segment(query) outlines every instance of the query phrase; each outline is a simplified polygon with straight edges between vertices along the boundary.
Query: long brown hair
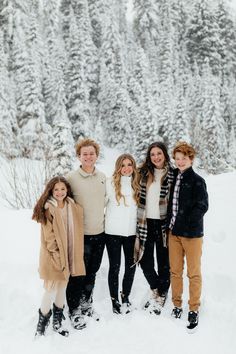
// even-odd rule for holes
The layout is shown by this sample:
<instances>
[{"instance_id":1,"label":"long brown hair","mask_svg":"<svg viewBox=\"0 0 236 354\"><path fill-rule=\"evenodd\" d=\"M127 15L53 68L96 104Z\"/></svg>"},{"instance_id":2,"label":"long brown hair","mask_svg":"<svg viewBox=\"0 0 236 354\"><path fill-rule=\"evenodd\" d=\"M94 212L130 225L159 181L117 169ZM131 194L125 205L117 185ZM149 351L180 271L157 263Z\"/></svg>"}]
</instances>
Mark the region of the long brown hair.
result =
<instances>
[{"instance_id":1,"label":"long brown hair","mask_svg":"<svg viewBox=\"0 0 236 354\"><path fill-rule=\"evenodd\" d=\"M156 147L162 150L163 154L164 154L165 160L164 167L163 167L166 171L162 179L163 180L168 170L168 166L170 163L170 158L167 149L166 145L162 142L155 142L151 144L150 144L148 148L145 160L141 166L140 168L140 172L145 174L148 176L148 180L152 182L154 181L154 173L155 167L153 163L151 161L151 150Z\"/></svg>"},{"instance_id":2,"label":"long brown hair","mask_svg":"<svg viewBox=\"0 0 236 354\"><path fill-rule=\"evenodd\" d=\"M133 169L133 172L131 178L131 184L133 191L133 198L138 205L140 188L139 181L139 175L137 169L135 160L132 155L128 154L121 154L117 159L115 165L115 169L113 175L113 181L115 189L116 199L119 205L120 203L120 199L123 198L125 204L125 197L121 192L121 174L122 164L125 159L127 159L131 161Z\"/></svg>"},{"instance_id":3,"label":"long brown hair","mask_svg":"<svg viewBox=\"0 0 236 354\"><path fill-rule=\"evenodd\" d=\"M64 177L60 176L56 176L58 177L53 177L47 184L43 193L37 202L33 210L33 212L32 219L40 223L45 224L47 220L44 207L46 202L53 194L53 190L55 185L60 182L64 183L67 189L67 196L73 198L73 196L70 185L67 180Z\"/></svg>"}]
</instances>

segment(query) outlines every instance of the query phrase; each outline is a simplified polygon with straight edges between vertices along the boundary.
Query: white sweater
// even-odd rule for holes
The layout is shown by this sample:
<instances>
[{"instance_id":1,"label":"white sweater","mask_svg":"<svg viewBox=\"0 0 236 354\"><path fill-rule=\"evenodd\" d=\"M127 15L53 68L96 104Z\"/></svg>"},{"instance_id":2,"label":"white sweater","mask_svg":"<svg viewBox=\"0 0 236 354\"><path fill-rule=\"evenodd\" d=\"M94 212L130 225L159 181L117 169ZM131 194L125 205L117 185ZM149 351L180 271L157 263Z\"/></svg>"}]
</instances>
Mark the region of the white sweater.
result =
<instances>
[{"instance_id":1,"label":"white sweater","mask_svg":"<svg viewBox=\"0 0 236 354\"><path fill-rule=\"evenodd\" d=\"M154 180L149 187L147 191L146 204L146 216L147 218L156 219L160 219L160 213L159 202L160 198L161 182L161 178L164 173L164 169L156 169L155 167L154 171L154 175L155 179Z\"/></svg>"},{"instance_id":2,"label":"white sweater","mask_svg":"<svg viewBox=\"0 0 236 354\"><path fill-rule=\"evenodd\" d=\"M133 198L133 190L131 186L131 177L121 176L121 192L125 197L125 205L123 197L120 200L120 204L118 204L115 194L115 190L112 178L108 178L106 182L106 196L108 201L107 203L105 217L105 232L108 234L120 236L130 236L136 234L137 212L137 207L136 203Z\"/></svg>"}]
</instances>

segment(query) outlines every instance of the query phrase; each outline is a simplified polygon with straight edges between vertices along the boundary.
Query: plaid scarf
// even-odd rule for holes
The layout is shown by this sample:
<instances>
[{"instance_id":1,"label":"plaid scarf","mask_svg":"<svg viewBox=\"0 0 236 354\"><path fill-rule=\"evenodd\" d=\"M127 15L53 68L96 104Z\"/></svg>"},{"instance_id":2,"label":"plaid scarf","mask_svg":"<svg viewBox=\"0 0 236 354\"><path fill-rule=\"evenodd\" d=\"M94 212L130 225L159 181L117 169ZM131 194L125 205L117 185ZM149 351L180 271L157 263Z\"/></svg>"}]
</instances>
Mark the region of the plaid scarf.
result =
<instances>
[{"instance_id":1,"label":"plaid scarf","mask_svg":"<svg viewBox=\"0 0 236 354\"><path fill-rule=\"evenodd\" d=\"M172 215L169 227L172 230L175 223L176 218L178 211L178 203L179 195L181 180L183 177L181 173L179 172L177 176L175 185L173 194L172 211Z\"/></svg>"},{"instance_id":2,"label":"plaid scarf","mask_svg":"<svg viewBox=\"0 0 236 354\"><path fill-rule=\"evenodd\" d=\"M143 255L145 247L145 243L147 238L147 231L146 208L146 197L147 189L148 175L143 173L140 171L141 176L140 187L140 198L137 215L137 223L136 236L134 258L137 264L140 261ZM162 184L161 186L159 203L161 224L162 232L163 243L164 247L167 247L166 221L167 213L167 208L170 190L174 178L173 169L170 164L168 164L166 170L165 174L162 179Z\"/></svg>"}]
</instances>

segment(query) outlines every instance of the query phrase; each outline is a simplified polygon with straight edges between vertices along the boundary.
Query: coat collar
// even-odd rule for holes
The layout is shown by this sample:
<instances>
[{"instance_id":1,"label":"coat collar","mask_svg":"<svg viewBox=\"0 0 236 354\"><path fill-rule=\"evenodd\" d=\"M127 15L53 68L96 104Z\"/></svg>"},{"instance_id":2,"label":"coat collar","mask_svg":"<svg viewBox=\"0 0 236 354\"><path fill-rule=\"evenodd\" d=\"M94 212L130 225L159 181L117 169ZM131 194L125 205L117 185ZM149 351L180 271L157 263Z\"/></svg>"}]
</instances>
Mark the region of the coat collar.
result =
<instances>
[{"instance_id":1,"label":"coat collar","mask_svg":"<svg viewBox=\"0 0 236 354\"><path fill-rule=\"evenodd\" d=\"M188 169L181 173L182 177L185 178L190 176L191 174L192 176L193 170L192 166L188 168ZM175 175L176 177L179 173L180 172L178 168L176 168L175 171Z\"/></svg>"},{"instance_id":2,"label":"coat collar","mask_svg":"<svg viewBox=\"0 0 236 354\"><path fill-rule=\"evenodd\" d=\"M55 208L59 206L58 205L57 200L53 197L51 196L46 202L44 206L45 209L49 209L50 205L51 206ZM75 203L73 199L69 197L66 197L66 201L69 203L73 203L73 204Z\"/></svg>"}]
</instances>

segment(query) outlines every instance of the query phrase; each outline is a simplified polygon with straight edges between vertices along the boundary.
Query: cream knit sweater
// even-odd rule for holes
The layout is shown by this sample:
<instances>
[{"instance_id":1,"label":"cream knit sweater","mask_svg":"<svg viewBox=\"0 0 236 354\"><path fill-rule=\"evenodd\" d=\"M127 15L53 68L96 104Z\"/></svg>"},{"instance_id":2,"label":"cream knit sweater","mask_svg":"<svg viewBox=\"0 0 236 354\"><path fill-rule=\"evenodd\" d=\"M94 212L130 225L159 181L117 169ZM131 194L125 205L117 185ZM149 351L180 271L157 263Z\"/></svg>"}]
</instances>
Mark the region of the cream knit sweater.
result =
<instances>
[{"instance_id":1,"label":"cream knit sweater","mask_svg":"<svg viewBox=\"0 0 236 354\"><path fill-rule=\"evenodd\" d=\"M69 173L66 177L71 186L75 201L83 207L84 213L84 235L94 235L102 233L104 230L104 219L105 197L105 183L106 179L105 174L96 169L96 167L93 173L89 174L84 171L80 168L77 170Z\"/></svg>"}]
</instances>

